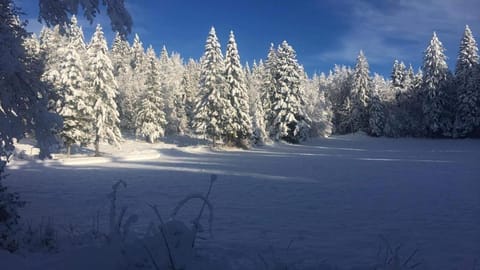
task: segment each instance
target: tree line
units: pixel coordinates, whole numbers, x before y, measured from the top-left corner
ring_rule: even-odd
[[[61,141],[69,153],[72,146],[94,143],[97,155],[102,141],[117,145],[122,139],[122,133],[129,132],[152,143],[164,136],[187,135],[210,139],[214,145],[221,143],[236,147],[246,147],[281,140],[296,144],[308,138],[363,131],[372,136],[405,137],[475,137],[480,135],[480,73],[477,44],[468,25],[461,41],[455,72],[451,73],[448,68],[443,46],[435,32],[425,52],[422,67],[417,72],[396,59],[389,79],[377,74],[371,75],[366,57],[361,50],[354,68],[337,66],[327,74],[308,76],[297,59],[295,49],[285,41],[277,46],[272,44],[265,60],[254,62],[252,66],[242,64],[234,33],[230,34],[224,54],[213,26],[208,35],[203,56],[198,60],[191,59],[185,62],[178,53],[169,53],[164,46],[158,55],[151,45],[146,50],[138,34],[130,44],[120,32],[116,35],[110,48],[99,25],[89,42],[85,42],[83,31],[74,15],[68,24],[45,27],[38,37],[27,33],[12,6],[2,6],[5,22],[2,27],[10,27],[9,31],[5,31],[17,46],[3,54],[5,79],[1,82],[7,90],[2,96],[3,142],[7,147],[14,138],[20,138],[26,133],[49,140],[38,140],[46,145],[56,139]],[[19,64],[21,72],[14,72]]]

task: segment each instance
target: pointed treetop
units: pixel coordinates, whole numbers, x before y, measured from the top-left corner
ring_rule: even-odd
[[[168,56],[168,52],[166,47],[164,44],[161,51],[161,56]]]
[[[135,33],[134,39],[134,43],[141,43],[140,38],[138,34],[139,33]]]
[[[212,26],[209,33],[212,35],[216,35],[216,31],[214,26]]]
[[[76,16],[74,15],[72,15],[71,20],[70,19],[71,24],[75,25],[78,24],[78,20]]]

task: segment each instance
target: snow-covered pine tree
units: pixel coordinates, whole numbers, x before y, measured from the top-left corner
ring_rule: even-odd
[[[480,85],[478,85],[478,78],[476,78],[476,73],[479,63],[478,48],[477,44],[469,27],[466,25],[464,35],[461,41],[459,53],[456,64],[455,79],[455,83],[457,94],[457,99],[455,129],[455,135],[462,137],[467,136],[480,127]]]
[[[72,145],[78,143],[86,143],[90,142],[92,130],[93,110],[89,103],[89,97],[86,88],[86,82],[83,76],[84,70],[82,59],[77,50],[79,44],[75,42],[70,42],[67,47],[61,49],[61,54],[63,58],[60,66],[61,74],[60,78],[62,106],[58,112],[63,119],[63,128],[60,133],[67,151],[67,155],[70,155]]]
[[[200,92],[201,98],[196,106],[193,126],[196,133],[204,135],[213,140],[213,146],[216,146],[218,139],[223,139],[224,129],[224,119],[227,115],[225,109],[228,103],[224,96],[225,86],[225,67],[220,44],[216,35],[215,28],[212,27],[207,38],[204,55],[203,54],[200,81]]]
[[[125,58],[129,60],[130,69],[127,65],[122,76],[119,69],[118,79],[119,79],[118,83],[123,83],[119,89],[119,94],[117,101],[120,106],[119,112],[121,112],[121,128],[128,130],[135,130],[135,117],[136,109],[135,107],[140,96],[143,96],[143,92],[145,84],[145,78],[147,63],[144,48],[139,36],[136,33],[131,49],[126,52],[127,48],[125,47],[126,43],[120,44],[121,48],[117,51],[120,55],[129,54],[131,55]],[[118,63],[119,60],[115,60],[114,63]]]
[[[272,118],[270,124],[270,136],[276,140],[283,140],[292,143],[298,143],[307,139],[310,127],[310,120],[304,109],[305,104],[303,99],[301,87],[302,80],[305,76],[303,70],[298,63],[296,58],[296,54],[293,48],[285,41],[279,47],[276,54],[276,64],[274,68],[275,82],[276,82],[274,91],[271,97],[272,102],[271,106],[272,114]]]
[[[165,46],[163,46],[159,59],[160,79],[162,90],[164,104],[164,108],[166,115],[167,125],[165,131],[166,135],[184,134],[187,127],[187,122],[183,101],[182,103],[181,82],[184,68],[182,59],[178,53],[172,53],[170,57]]]
[[[66,28],[61,40],[64,45],[58,48],[53,52],[54,56],[58,57],[58,73],[59,75],[57,99],[62,102],[57,102],[57,110],[64,121],[64,127],[60,134],[64,141],[68,154],[70,154],[70,148],[72,144],[79,143],[82,145],[86,145],[91,142],[92,127],[91,122],[93,118],[92,111],[88,104],[88,96],[84,81],[85,67],[84,65],[87,60],[86,46],[82,29],[78,24],[75,14]],[[53,45],[53,49],[58,46]]]
[[[252,122],[253,127],[252,140],[255,145],[263,145],[270,142],[266,127],[264,105],[262,102],[262,88],[264,85],[263,79],[265,78],[265,66],[261,60],[258,64],[254,62],[249,79],[248,86],[249,84],[249,95],[251,100],[250,111]]]
[[[353,76],[351,93],[352,111],[351,115],[353,124],[353,132],[360,131],[368,131],[368,121],[369,117],[368,112],[369,98],[371,94],[370,83],[369,68],[369,64],[362,50],[357,57],[357,62],[355,67]]]
[[[332,120],[333,126],[333,133],[338,134],[342,134],[351,133],[353,130],[351,115],[351,105],[350,96],[353,73],[352,69],[349,67],[335,65],[334,69],[329,73],[323,86],[327,100],[331,104],[333,116]]]
[[[145,54],[145,50],[142,42],[138,34],[135,34],[131,49],[132,56],[131,57],[131,62],[130,62],[132,69],[136,70],[136,73],[140,73],[147,68],[147,59]]]
[[[121,36],[118,32],[116,32],[112,45],[110,52],[110,56],[114,70],[114,76],[118,77],[126,73],[131,69],[132,50],[127,40]]]
[[[440,136],[450,136],[452,129],[452,115],[450,102],[452,102],[452,96],[449,89],[450,85],[451,75],[448,69],[444,52],[444,48],[442,44],[435,33],[434,33],[429,45],[426,50],[423,61],[423,81],[422,90],[424,98],[423,101],[423,111],[425,123],[429,136],[437,137]]]
[[[238,147],[248,147],[252,132],[252,125],[249,113],[249,99],[244,71],[241,65],[239,54],[233,31],[231,30],[225,58],[226,98],[229,103],[228,109],[226,112],[228,115],[228,120],[225,129],[225,143],[237,146]]]
[[[28,35],[19,17],[19,11],[11,0],[0,0],[0,7],[0,52],[0,87],[1,91],[0,100],[0,145],[2,156],[11,152],[14,148],[13,143],[14,138],[18,140],[23,138],[27,133],[35,135],[40,151],[40,158],[49,157],[49,146],[55,142],[52,130],[61,125],[61,120],[57,115],[47,112],[46,86],[40,81],[41,69],[41,60],[36,56],[36,52],[31,51],[33,55],[27,53],[24,46],[24,42]]]
[[[191,132],[193,130],[192,126],[193,124],[194,114],[196,102],[196,97],[198,96],[200,76],[201,70],[201,65],[193,59],[190,59],[185,67],[182,78],[181,87],[181,91],[183,95],[182,100],[187,118],[188,124],[188,128]]]
[[[147,56],[148,67],[146,76],[145,87],[145,91],[141,99],[138,100],[137,111],[135,120],[136,130],[136,135],[146,138],[147,142],[154,143],[159,138],[164,136],[166,123],[164,108],[163,109],[164,103],[162,96],[160,78],[160,74],[158,65],[156,55],[152,47],[149,47],[146,54]]]
[[[67,42],[73,46],[77,51],[78,54],[82,57],[83,57],[86,51],[86,45],[84,39],[84,34],[82,28],[78,25],[78,21],[75,15],[73,15],[71,19],[70,23],[67,29],[66,30],[66,34]]]
[[[404,78],[403,83],[406,90],[407,92],[410,88],[411,90],[414,86],[415,77],[415,73],[413,69],[413,66],[410,64],[408,69],[406,71],[406,75]]]
[[[183,75],[185,70],[185,67],[183,59],[178,53],[172,53],[170,58],[171,68],[171,86],[173,90],[173,106],[176,118],[175,125],[172,126],[173,134],[183,135],[189,132],[189,122],[188,117],[186,111],[186,106],[182,84]]]
[[[369,128],[368,133],[372,136],[378,137],[383,135],[386,120],[385,115],[385,108],[383,104],[377,91],[377,89],[373,88],[371,95],[369,107]]]
[[[406,67],[404,63],[397,60],[395,60],[394,63],[391,75],[391,84],[392,90],[395,95],[398,95],[406,90],[407,86],[405,85],[405,81],[407,76],[407,72]]]
[[[139,87],[133,87],[134,82],[133,75],[133,70],[131,65],[132,57],[132,50],[127,40],[124,38],[117,32],[115,35],[111,50],[109,55],[113,66],[113,71],[118,87],[118,93],[116,101],[119,112],[120,126],[122,129],[131,130],[134,128],[134,123],[133,119],[134,115],[134,103],[137,97],[134,95],[133,90]]]
[[[62,57],[60,49],[65,47],[68,42],[60,32],[60,26],[56,26],[52,29],[44,27],[40,34],[40,43],[42,59],[44,62],[44,72],[42,76],[42,80],[47,86],[48,106],[50,111],[58,112],[63,105],[63,100],[61,100],[60,69],[60,60]]]
[[[315,73],[311,80],[307,78],[305,81],[305,91],[306,113],[310,116],[311,122],[310,137],[326,137],[331,135],[332,129],[332,114],[330,102],[326,99],[325,94],[325,89],[321,87],[321,80],[326,80],[324,73],[320,76]]]
[[[119,125],[118,112],[115,100],[117,93],[117,87],[113,73],[113,67],[110,59],[108,56],[108,49],[104,34],[100,25],[98,25],[88,47],[87,53],[88,57],[86,75],[87,87],[90,98],[90,104],[93,108],[94,114],[93,128],[94,132],[95,152],[96,156],[100,155],[100,143],[104,141],[113,144],[117,145],[121,139],[121,134],[118,125]]]
[[[265,115],[265,121],[267,125],[268,130],[272,127],[270,126],[273,121],[273,117],[274,117],[272,109],[272,104],[273,100],[272,99],[275,91],[276,83],[275,78],[276,80],[276,73],[275,75],[277,64],[277,51],[273,43],[270,46],[268,55],[264,65],[263,79],[263,84],[261,88],[261,92],[260,96],[261,98],[261,102],[263,106],[263,110]]]

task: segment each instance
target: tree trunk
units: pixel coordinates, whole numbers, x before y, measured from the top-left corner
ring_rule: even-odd
[[[70,158],[71,152],[71,144],[69,143],[66,144],[67,158]]]
[[[98,136],[97,135],[95,142],[95,156],[98,157],[100,156],[100,145],[99,147],[100,140]]]

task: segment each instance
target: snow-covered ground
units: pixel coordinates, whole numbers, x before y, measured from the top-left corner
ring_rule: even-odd
[[[146,204],[158,204],[161,214],[166,216],[185,195],[207,191],[210,173],[220,176],[214,185],[211,200],[214,205],[213,238],[199,243],[195,269],[270,269],[261,264],[262,256],[267,263],[283,262],[291,266],[287,269],[327,269],[320,266],[327,264],[339,265],[343,270],[360,265],[365,269],[379,261],[377,253],[384,237],[394,246],[402,244],[401,253],[405,258],[416,249],[420,250],[415,261],[424,263],[417,269],[473,269],[474,261],[480,258],[480,140],[443,140],[370,138],[357,134],[310,141],[303,145],[277,144],[249,150],[213,150],[194,141],[174,140],[153,145],[127,140],[120,149],[102,145],[103,158],[93,158],[88,151],[75,155],[69,159],[57,154],[52,161],[16,160],[9,165],[10,176],[4,181],[11,189],[20,193],[29,203],[22,211],[23,219],[33,223],[50,218],[57,228],[65,228],[72,223],[78,230],[89,230],[98,212],[102,223],[106,227],[109,201],[106,197],[115,181],[123,179],[129,186],[119,192],[119,205],[128,205],[128,212],[137,214],[141,217],[135,229],[141,232],[156,217]],[[20,263],[15,260],[15,267],[2,269],[66,269],[61,253],[51,256],[30,255]],[[184,212],[184,218],[193,217],[198,210],[193,207]]]

